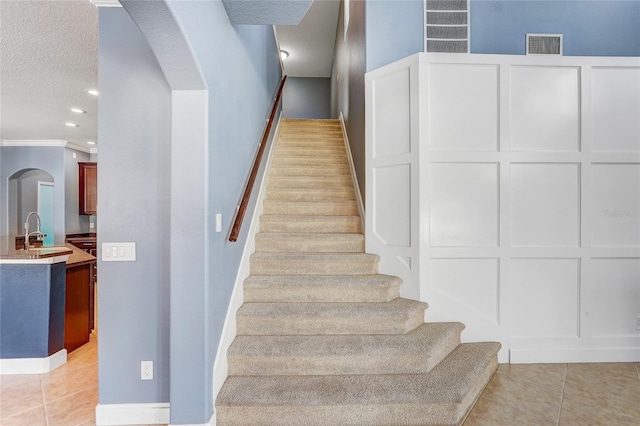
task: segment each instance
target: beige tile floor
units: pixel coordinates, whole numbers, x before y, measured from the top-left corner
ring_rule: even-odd
[[[627,425],[640,426],[640,363],[612,363],[608,364],[557,364],[501,365],[484,391],[463,425],[518,426],[572,425],[579,426],[602,425],[610,426]],[[91,342],[71,353],[66,364],[47,374],[35,375],[12,375],[0,376],[0,426],[85,426],[94,425],[95,407],[98,401],[97,378],[97,340],[92,337]]]

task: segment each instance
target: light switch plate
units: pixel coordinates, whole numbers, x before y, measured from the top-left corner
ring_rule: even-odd
[[[115,243],[102,243],[102,261],[136,261],[136,242],[119,242]]]

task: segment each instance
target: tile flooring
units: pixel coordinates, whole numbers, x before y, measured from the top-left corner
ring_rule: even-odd
[[[94,425],[95,410],[98,400],[98,384],[97,343],[92,333],[90,342],[69,354],[67,363],[46,374],[30,375],[0,375],[0,426],[63,426]]]
[[[640,425],[640,363],[610,363],[606,364],[559,364],[501,365],[481,396],[465,422],[464,426],[526,426],[565,425],[578,426],[605,425],[609,426]],[[70,353],[66,364],[47,374],[37,375],[14,375],[0,376],[0,426],[82,426],[94,425],[95,407],[98,401],[97,378],[97,341],[92,337],[90,343]]]
[[[617,426],[628,425],[640,426],[640,363],[605,363],[601,364],[557,364],[501,365],[484,391],[464,423],[465,426],[504,425],[533,425],[537,426],[554,425],[588,426],[595,425]]]

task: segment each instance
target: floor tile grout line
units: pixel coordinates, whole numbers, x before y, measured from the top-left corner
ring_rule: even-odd
[[[557,417],[556,426],[559,426],[562,413],[562,411],[564,400],[564,396],[566,385],[568,368],[568,364],[565,364],[565,368],[564,375],[562,391],[560,399],[560,403]]]
[[[39,377],[40,386],[43,408],[45,420],[45,426],[49,426],[48,412],[44,393],[43,376],[44,375],[40,374]]]

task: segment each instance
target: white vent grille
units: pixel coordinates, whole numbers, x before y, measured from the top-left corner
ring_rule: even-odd
[[[425,0],[425,52],[453,53],[469,53],[469,0]]]
[[[561,34],[527,34],[526,50],[527,54],[562,55],[562,45],[563,39]]]

